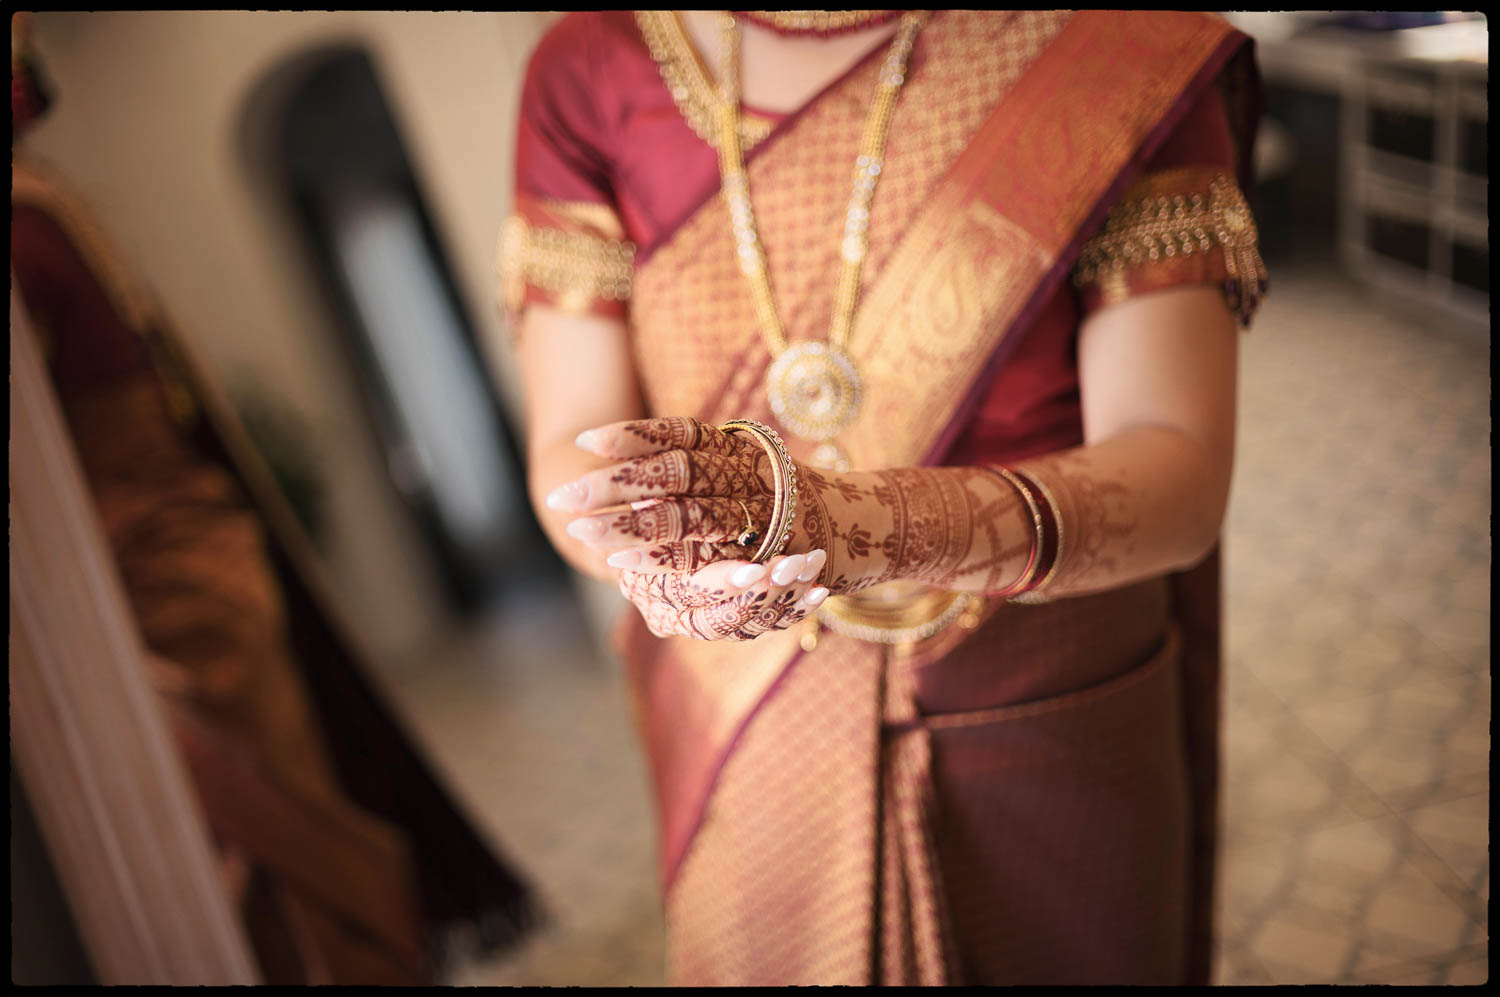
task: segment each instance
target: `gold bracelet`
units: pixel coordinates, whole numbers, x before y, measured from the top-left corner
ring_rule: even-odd
[[[1019,477],[1004,467],[993,466],[989,468],[997,473],[1019,492],[1030,510],[1034,527],[1032,548],[1025,567],[1020,577],[1010,586],[994,595],[999,598],[1013,598],[1028,590],[1039,566],[1043,552],[1044,536],[1044,525],[1040,507],[1034,495]]]
[[[773,506],[772,515],[760,547],[751,559],[752,563],[764,563],[779,554],[786,545],[796,516],[797,494],[797,473],[795,465],[778,433],[770,427],[753,420],[735,419],[724,423],[718,428],[725,433],[740,431],[748,433],[765,449],[771,458],[773,486]]]
[[[1065,552],[1065,530],[1060,507],[1053,494],[1042,478],[1029,468],[1025,473],[1027,477],[1040,491],[1052,510],[1056,539],[1056,548],[1049,571],[1030,590],[1015,597],[1012,601],[1030,604],[1041,604],[1051,601],[1051,597],[1043,591],[1058,576]]]

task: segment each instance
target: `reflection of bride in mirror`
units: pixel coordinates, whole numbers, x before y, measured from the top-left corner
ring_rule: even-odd
[[[150,678],[162,696],[219,850],[225,882],[243,916],[266,982],[420,983],[434,980],[451,942],[463,933],[487,949],[512,941],[527,920],[528,893],[459,812],[366,683],[357,649],[324,598],[312,550],[230,410],[208,381],[191,369],[163,312],[60,178],[19,155],[16,142],[49,106],[25,15],[12,16],[13,171],[11,241],[12,276],[47,359],[52,382],[152,666]]]
[[[503,278],[527,388],[532,495],[554,543],[581,571],[616,582],[637,609],[620,634],[657,797],[671,979],[680,983],[1166,983],[1207,980],[1216,802],[1219,534],[1232,467],[1237,322],[1249,322],[1265,283],[1242,190],[1255,116],[1248,39],[1211,14],[1155,12],[702,12],[574,13],[550,30],[528,67],[518,139],[515,213],[504,232]]]

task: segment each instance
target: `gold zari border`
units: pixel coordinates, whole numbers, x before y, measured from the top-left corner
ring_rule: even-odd
[[[698,136],[717,150],[719,145],[714,109],[718,101],[718,89],[708,77],[684,32],[677,14],[671,10],[635,11],[637,24],[666,86],[683,117]],[[742,145],[748,149],[766,138],[775,125],[769,120],[742,112],[739,127]]]
[[[635,246],[632,242],[605,238],[587,233],[534,226],[518,215],[511,215],[503,230],[499,260],[503,299],[507,309],[518,310],[524,303],[527,286],[536,287],[552,297],[556,306],[563,311],[586,312],[596,301],[623,302],[630,298],[633,284]]]
[[[1098,285],[1105,301],[1115,302],[1129,295],[1126,280],[1130,270],[1220,250],[1229,281],[1238,289],[1232,305],[1240,313],[1252,308],[1263,292],[1267,274],[1258,249],[1258,233],[1250,210],[1238,186],[1223,173],[1186,168],[1156,173],[1133,185],[1110,213],[1101,231],[1084,246],[1072,278],[1077,286]]]

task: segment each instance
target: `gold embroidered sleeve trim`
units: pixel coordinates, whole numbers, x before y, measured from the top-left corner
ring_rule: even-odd
[[[718,97],[717,88],[704,68],[686,35],[676,12],[671,10],[635,11],[636,21],[652,57],[679,111],[695,133],[712,147],[718,148],[714,110]],[[774,126],[773,122],[746,112],[741,115],[740,130],[743,147],[747,150],[766,138]]]
[[[1221,172],[1190,168],[1156,173],[1133,185],[1109,215],[1100,233],[1084,246],[1073,278],[1077,287],[1094,290],[1102,301],[1108,304],[1173,281],[1150,280],[1150,272],[1215,274],[1221,269],[1230,309],[1247,325],[1267,286],[1267,275],[1259,253],[1257,229],[1247,203],[1237,185]],[[1198,256],[1199,268],[1182,266]]]
[[[503,230],[499,260],[503,302],[509,311],[518,311],[526,301],[528,287],[538,289],[559,309],[572,312],[591,312],[599,302],[624,303],[630,298],[634,271],[635,244],[621,239],[607,238],[584,231],[571,231],[534,225],[518,214],[510,217]],[[598,208],[613,217],[606,207]]]

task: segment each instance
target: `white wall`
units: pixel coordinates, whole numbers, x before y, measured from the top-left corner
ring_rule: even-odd
[[[279,61],[330,41],[362,39],[372,54],[470,309],[489,343],[503,339],[494,301],[495,240],[509,205],[513,140],[520,71],[547,18],[531,13],[271,12],[174,12],[41,13],[36,18],[38,48],[59,96],[52,113],[25,142],[26,150],[53,164],[82,194],[176,319],[197,353],[226,386],[247,374],[269,387],[310,426],[329,488],[326,553],[351,609],[379,650],[397,657],[420,645],[443,619],[435,571],[388,483],[334,328],[294,233],[250,173],[238,134],[248,94]],[[514,377],[504,350],[496,350],[494,372],[512,406]]]

